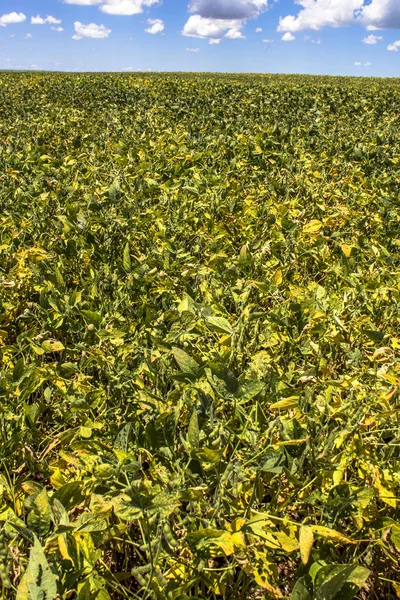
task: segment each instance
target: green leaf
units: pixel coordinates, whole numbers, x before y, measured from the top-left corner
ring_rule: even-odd
[[[123,255],[123,266],[126,272],[130,273],[132,265],[131,266],[130,247],[129,242],[127,242],[124,248]]]
[[[38,535],[42,537],[46,535],[50,528],[52,516],[52,513],[50,504],[46,489],[42,489],[40,493],[35,497],[33,508],[28,515],[27,522],[29,527]]]
[[[25,369],[25,362],[23,358],[20,358],[16,363],[13,370],[13,380],[15,381],[19,381],[23,374]]]
[[[39,541],[35,535],[34,544],[30,552],[29,561],[26,573],[26,578],[22,587],[29,590],[29,600],[54,600],[57,594],[57,578],[51,570],[44,552],[44,550]],[[23,590],[20,592],[23,594]]]
[[[82,490],[82,483],[78,481],[73,481],[66,484],[60,488],[55,492],[54,497],[58,499],[61,504],[68,510],[78,505],[83,501],[84,497]]]
[[[383,342],[385,336],[384,332],[373,330],[364,330],[365,335],[370,339],[375,342],[378,343],[382,343],[382,340]]]
[[[233,329],[228,320],[224,317],[206,316],[205,320],[207,327],[212,331],[220,333],[233,334]]]
[[[334,570],[327,568],[321,569],[318,573],[319,582],[324,577],[324,573],[328,571],[326,577],[316,592],[315,600],[351,600],[357,593],[369,577],[370,571],[362,567],[356,565],[342,566],[337,565]]]
[[[251,400],[257,396],[265,389],[265,385],[262,381],[252,380],[251,381],[241,382],[239,388],[236,393],[237,398],[244,402]]]
[[[197,372],[199,368],[199,364],[188,354],[183,350],[173,346],[172,353],[179,367],[183,373],[192,374],[190,375],[196,376]]]
[[[81,313],[84,317],[86,321],[90,324],[94,325],[97,328],[101,325],[102,321],[102,316],[98,313],[93,311],[87,310],[82,310]]]
[[[310,577],[306,575],[299,579],[296,583],[293,589],[291,596],[291,600],[313,600],[312,591],[310,592],[310,588],[312,590],[312,586],[311,582]]]
[[[200,437],[198,421],[198,416],[196,408],[193,411],[189,424],[188,431],[188,443],[195,449],[199,447],[199,437]]]

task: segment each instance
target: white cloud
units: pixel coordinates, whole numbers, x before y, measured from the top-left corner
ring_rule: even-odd
[[[245,39],[245,37],[241,32],[241,31],[234,28],[233,28],[229,30],[228,31],[224,37],[230,39]]]
[[[199,15],[193,15],[187,21],[182,32],[184,36],[208,39],[210,44],[219,44],[222,38],[227,37],[231,39],[242,38],[243,37],[240,31],[244,23],[240,20],[231,20],[223,19],[205,18]]]
[[[199,48],[186,48],[186,51],[189,52],[197,53],[201,51],[200,50]]]
[[[189,5],[189,12],[197,14],[204,18],[220,19],[227,20],[242,20],[257,17],[268,8],[268,0],[190,0]]]
[[[26,20],[26,16],[25,14],[21,12],[21,13],[12,12],[12,13],[5,14],[0,17],[0,26],[5,27],[8,25],[12,24],[21,23],[25,21]]]
[[[153,35],[162,33],[164,30],[165,26],[162,20],[160,19],[148,19],[147,23],[151,26],[145,29],[146,32]]]
[[[125,67],[127,68],[122,68],[122,72],[137,72],[141,73],[146,72],[151,72],[151,69],[136,68],[132,67]]]
[[[58,25],[62,23],[62,20],[56,18],[52,16],[48,16],[44,18],[39,15],[35,16],[37,17],[31,17],[31,24],[34,25],[42,25],[47,24],[54,25]]]
[[[62,27],[56,27],[53,26],[50,28],[54,31],[59,32],[63,32],[64,30],[64,28]]]
[[[273,40],[271,39],[263,39],[263,43],[268,44],[273,43]]]
[[[362,66],[362,63],[357,61],[358,62],[354,62],[354,66]]]
[[[25,35],[25,39],[30,39],[32,38],[32,34],[30,33],[28,33]]]
[[[98,6],[101,11],[108,14],[117,15],[122,15],[131,16],[131,15],[143,13],[144,8],[160,3],[160,0],[64,0],[65,3],[70,4],[90,6]]]
[[[210,44],[218,44],[223,38],[234,39],[243,39],[246,37],[241,33],[247,19],[256,18],[268,9],[268,0],[189,0],[189,12],[194,13],[188,20],[182,31],[182,35],[208,39]],[[261,28],[258,28],[257,33],[263,32]]]
[[[49,24],[54,25],[58,25],[62,23],[62,20],[60,19],[58,19],[52,16],[47,16],[46,18],[46,22]]]
[[[101,0],[64,0],[64,3],[69,4],[83,5],[87,6],[92,5],[97,5],[101,4]]]
[[[290,33],[291,32],[286,32],[282,37],[282,41],[289,42],[295,40],[295,36]]]
[[[312,39],[311,42],[313,44],[317,45],[321,45],[322,41],[319,39],[315,39],[317,40]]]
[[[97,39],[108,38],[111,30],[106,28],[104,25],[99,25],[92,23],[86,25],[81,23],[77,21],[74,23],[75,33],[73,37],[74,40],[80,40],[84,38],[93,38]]]
[[[372,65],[372,63],[368,61],[369,62],[364,63],[364,67],[368,67]]]
[[[371,34],[370,35],[362,39],[362,42],[366,44],[377,44],[377,42],[382,40],[383,38],[382,36],[378,36]]]
[[[309,29],[317,30],[324,26],[337,27],[347,25],[352,22],[355,16],[355,11],[359,11],[362,8],[364,0],[298,0],[298,3],[303,7],[300,11],[297,16],[290,15],[283,18],[281,17],[279,22],[278,31],[287,31],[294,32]]]
[[[370,63],[369,61],[364,63],[357,61],[358,62],[354,62],[354,66],[359,67],[368,67],[372,65],[371,61]]]
[[[400,4],[399,0],[373,0],[367,4],[367,0],[364,1],[365,5],[360,16],[363,25],[371,30],[378,29],[400,29]]]
[[[323,27],[340,27],[355,24],[359,24],[370,30],[374,30],[388,28],[393,29],[400,28],[400,0],[297,0],[297,4],[302,7],[298,14],[280,17],[278,31],[288,31],[293,32],[310,29],[317,30]]]
[[[390,43],[387,47],[387,50],[393,52],[398,52],[400,47],[400,40],[398,40],[391,44]]]
[[[263,29],[262,31],[262,27],[261,29],[260,27],[256,29],[256,33],[262,33]]]

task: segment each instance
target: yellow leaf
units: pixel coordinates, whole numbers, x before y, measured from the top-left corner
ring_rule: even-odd
[[[277,269],[277,270],[274,274],[272,280],[275,285],[280,285],[281,281],[282,283],[283,277],[282,271],[281,269]]]
[[[64,560],[68,560],[73,563],[73,560],[70,555],[68,550],[66,534],[60,534],[57,539],[58,543],[59,550],[61,555]]]
[[[240,531],[233,533],[231,536],[235,549],[242,549],[246,548],[246,545],[244,535],[241,531]]]
[[[284,441],[277,442],[276,444],[273,444],[273,447],[292,446],[297,446],[307,442],[309,439],[309,437],[305,437],[307,438],[296,439]]]
[[[25,572],[19,584],[16,595],[16,600],[29,600],[31,597],[27,582],[27,577]]]
[[[310,555],[314,542],[314,537],[313,532],[311,527],[307,526],[302,526],[300,529],[299,539],[301,560],[304,565],[308,563]]]
[[[397,598],[400,598],[400,584],[393,581],[392,580],[392,585],[395,591]]]
[[[64,345],[60,342],[56,340],[47,340],[41,343],[42,348],[46,353],[57,352],[61,351],[65,349]]]
[[[275,403],[270,406],[270,410],[287,410],[292,408],[296,408],[298,405],[298,398],[297,396],[293,396],[279,401]]]
[[[348,258],[350,257],[352,252],[353,246],[351,246],[347,244],[342,243],[341,242],[340,247],[344,255]]]
[[[235,532],[241,531],[246,522],[246,519],[242,518],[237,518],[232,521],[231,526],[230,525],[232,531]]]
[[[281,548],[286,552],[290,553],[299,550],[299,543],[295,537],[292,537],[281,531],[279,532],[273,533],[278,542]]]
[[[322,526],[315,526],[311,526],[311,528],[313,533],[322,537],[339,543],[346,544],[354,544],[357,543],[340,533],[335,530]]]
[[[303,232],[306,233],[312,234],[317,233],[319,232],[323,225],[321,221],[317,220],[312,220],[306,224],[303,228]]]
[[[374,486],[378,492],[380,499],[386,504],[391,507],[396,509],[397,507],[397,500],[393,493],[385,487],[382,484],[379,480],[375,480]]]

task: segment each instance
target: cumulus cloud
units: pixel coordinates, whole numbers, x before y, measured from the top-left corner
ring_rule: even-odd
[[[189,12],[194,13],[188,20],[182,31],[182,35],[208,39],[210,44],[218,44],[223,38],[232,39],[245,39],[242,29],[245,24],[247,19],[256,18],[268,9],[268,0],[190,0],[189,5]],[[263,32],[261,28],[258,28],[257,33]]]
[[[20,12],[20,13],[13,12],[11,13],[5,14],[1,16],[0,17],[0,26],[5,27],[8,25],[12,24],[21,23],[25,21],[26,20],[26,16],[24,13]]]
[[[229,20],[223,19],[205,18],[199,15],[193,15],[187,21],[182,32],[184,36],[208,39],[210,44],[218,44],[222,38],[227,37],[231,39],[241,38],[243,37],[240,31],[243,25],[242,20]]]
[[[370,62],[369,61],[364,63],[357,61],[358,62],[354,62],[354,66],[359,67],[367,67],[371,66],[372,63]]]
[[[400,0],[296,0],[302,8],[297,15],[288,15],[280,18],[278,31],[286,31],[293,32],[310,29],[317,30],[323,27],[340,27],[355,24],[359,24],[370,30],[389,28],[395,29],[400,27]]]
[[[365,0],[363,9],[360,18],[363,25],[367,27],[367,29],[400,29],[400,4],[399,0],[373,0],[368,5],[366,0]]]
[[[150,34],[156,35],[162,33],[164,30],[165,26],[162,20],[160,19],[148,19],[147,23],[150,25],[145,31]]]
[[[295,40],[295,36],[291,33],[290,32],[286,32],[282,37],[282,41],[289,42]]]
[[[92,38],[97,39],[108,38],[112,30],[106,28],[104,25],[99,25],[92,23],[86,25],[78,22],[74,22],[75,34],[72,39],[76,40],[80,40],[84,38]]]
[[[387,50],[393,52],[398,52],[400,47],[400,40],[398,40],[391,44],[390,43],[387,47]]]
[[[64,30],[64,28],[59,26],[60,27],[56,27],[52,26],[51,29],[54,31],[59,32],[63,32]]]
[[[28,33],[25,35],[25,39],[30,39],[32,38],[32,34],[30,33]]]
[[[242,20],[257,17],[268,8],[268,0],[190,0],[189,5],[189,11],[200,15],[205,18],[233,20]]]
[[[189,52],[197,53],[201,51],[200,50],[199,48],[186,48],[186,51]]]
[[[262,33],[263,29],[262,31],[262,27],[261,29],[260,27],[256,29],[256,33]]]
[[[240,30],[238,30],[234,28],[233,28],[229,30],[228,31],[224,37],[230,39],[245,39],[245,37]]]
[[[114,15],[124,15],[129,16],[142,13],[145,7],[149,7],[160,2],[160,0],[64,0],[65,3],[69,4],[91,6],[97,5],[102,12]]]
[[[294,32],[308,29],[317,30],[325,26],[338,27],[350,24],[355,16],[355,12],[360,10],[363,5],[363,0],[299,0],[298,3],[303,7],[300,11],[297,16],[289,15],[283,18],[281,17],[279,23],[278,31],[285,31]]]
[[[366,44],[376,44],[384,38],[382,36],[378,36],[371,34],[370,35],[362,39],[362,42]]]
[[[34,25],[42,25],[47,24],[54,25],[58,25],[62,23],[62,20],[56,18],[52,16],[47,16],[44,18],[39,15],[35,16],[37,17],[31,17],[31,24]]]

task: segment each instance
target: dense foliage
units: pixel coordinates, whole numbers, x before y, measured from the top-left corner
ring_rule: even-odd
[[[4,74],[0,75],[0,569],[2,597],[26,600],[134,598],[180,600],[192,598],[292,598],[296,600],[335,600],[400,597],[400,423],[400,344],[399,81],[265,76]]]

